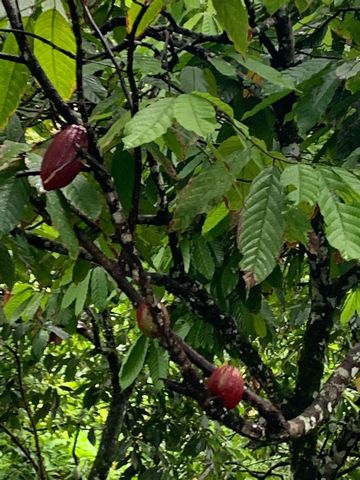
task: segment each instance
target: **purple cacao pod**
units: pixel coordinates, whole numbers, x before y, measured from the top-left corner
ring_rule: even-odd
[[[88,140],[87,131],[85,127],[77,125],[70,125],[63,130],[56,134],[53,140],[46,151],[41,165],[40,176],[44,187],[46,191],[59,189],[69,184],[82,169],[83,171],[84,165],[78,151],[79,149],[88,150]]]

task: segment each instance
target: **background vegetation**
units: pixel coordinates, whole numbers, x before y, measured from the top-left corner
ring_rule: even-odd
[[[136,479],[140,480],[211,479],[360,479],[358,371],[360,367],[359,311],[360,245],[360,61],[360,8],[356,0],[217,0],[17,1],[3,0],[0,15],[0,276],[2,294],[0,348],[0,479]],[[70,124],[85,125],[90,147],[77,153],[87,167],[67,187],[45,193],[38,173],[43,156],[56,132]],[[206,390],[206,377],[223,362],[235,365],[244,373],[246,389],[243,402],[230,412]],[[161,332],[159,340],[144,337],[136,326],[134,310],[144,301],[149,307]],[[172,323],[169,329],[158,301],[166,306]]]

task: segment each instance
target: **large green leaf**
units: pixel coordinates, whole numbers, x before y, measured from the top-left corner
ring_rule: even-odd
[[[357,314],[360,310],[360,288],[349,292],[345,300],[340,317],[340,324],[345,325],[350,320],[352,316]]]
[[[215,110],[212,104],[207,100],[196,95],[188,94],[183,94],[176,98],[174,105],[174,115],[176,119],[185,129],[193,131],[200,136],[205,137],[215,130],[217,124],[215,116]]]
[[[232,107],[223,101],[219,98],[214,96],[207,92],[193,92],[194,95],[207,100],[217,109],[222,112],[226,114],[229,118],[233,118],[234,117],[234,113]]]
[[[82,311],[85,305],[88,293],[90,280],[91,272],[89,271],[84,279],[80,282],[78,284],[76,288],[77,294],[75,304],[75,315],[79,315]]]
[[[128,351],[122,363],[119,375],[120,377],[120,384],[122,389],[125,389],[131,385],[135,381],[143,367],[144,364],[149,343],[149,339],[145,336],[141,335],[132,345]]]
[[[61,96],[66,100],[70,98],[76,86],[75,64],[75,60],[39,40],[34,39],[34,48],[35,54],[41,66]],[[35,33],[55,44],[57,46],[75,55],[76,48],[74,36],[71,27],[64,17],[55,9],[52,10],[48,10],[40,14],[36,21],[34,29]]]
[[[296,205],[302,202],[306,202],[313,206],[317,201],[319,188],[318,183],[318,176],[317,171],[312,167],[307,165],[297,164],[287,168],[282,172],[281,179],[281,183],[285,186],[292,186],[296,189],[290,189],[288,195],[289,200]]]
[[[107,277],[105,272],[102,267],[97,267],[92,271],[91,280],[91,299],[93,304],[101,311],[106,307],[106,303],[108,291],[107,286]]]
[[[200,236],[196,236],[193,240],[193,248],[191,260],[191,263],[196,270],[208,280],[211,280],[214,274],[215,268],[215,263],[208,244],[204,238]]]
[[[18,224],[22,217],[27,200],[27,191],[25,181],[22,179],[12,177],[0,185],[0,236],[8,233]]]
[[[90,177],[86,177],[82,175],[78,175],[70,184],[65,187],[62,191],[67,200],[86,216],[93,220],[97,220],[102,210],[103,203],[103,199],[97,187],[97,185]]]
[[[74,259],[78,256],[78,241],[76,236],[74,232],[70,221],[57,192],[48,192],[46,198],[47,205],[47,209],[49,213],[54,227],[58,232],[63,243],[68,248],[70,257]]]
[[[259,283],[265,279],[272,271],[276,263],[276,258],[279,253],[282,242],[282,237],[285,224],[282,211],[284,202],[280,180],[280,171],[275,167],[268,167],[260,173],[251,186],[249,194],[244,207],[244,216],[239,245],[243,258],[241,262],[241,268],[248,274],[250,274],[249,281],[250,285],[254,282]]]
[[[233,42],[236,49],[241,53],[246,53],[248,42],[248,28],[249,28],[247,11],[242,0],[211,0],[216,11],[217,17],[221,25],[224,29],[229,37]]]
[[[331,71],[317,79],[318,84],[312,85],[310,89],[306,94],[301,96],[294,109],[294,113],[296,117],[300,134],[304,135],[308,131],[323,117],[329,105],[338,86],[339,82],[335,75],[335,71]]]
[[[8,322],[12,323],[19,319],[22,313],[25,309],[28,304],[31,300],[33,296],[33,289],[27,284],[16,284],[12,290],[10,298],[4,307],[4,311],[6,318]]]
[[[343,168],[320,166],[318,170],[331,191],[335,192],[346,203],[360,202],[360,180],[351,172]]]
[[[165,350],[159,346],[158,342],[154,341],[151,344],[147,358],[147,364],[149,368],[151,378],[154,384],[154,386],[157,390],[161,390],[163,388],[163,384],[162,379],[167,378],[168,373],[169,359],[169,353]]]
[[[171,125],[174,117],[173,110],[173,106],[176,99],[174,98],[164,98],[153,103],[139,111],[126,125],[124,131],[124,136],[123,141],[126,149],[133,148],[155,140],[166,132]]]
[[[26,87],[26,84],[29,77],[29,72],[26,66],[21,64],[5,60],[1,60],[0,77],[0,131],[4,128],[10,117],[17,108]],[[17,43],[12,33],[6,39],[3,46],[2,52],[17,55],[18,51]]]
[[[184,230],[188,227],[195,216],[201,213],[207,213],[221,198],[231,187],[231,180],[227,174],[223,165],[219,164],[215,164],[201,172],[198,176],[194,177],[180,193],[176,201],[176,207],[174,212],[172,225],[175,230]]]
[[[283,89],[290,90],[290,91],[295,89],[295,84],[293,80],[290,76],[283,74],[283,73],[253,57],[249,57],[245,58],[238,54],[235,53],[230,55],[232,57],[237,60],[240,64],[246,68],[251,72],[254,72],[264,79]]]
[[[351,205],[346,204],[340,201],[333,188],[332,184],[326,176],[321,172],[319,174],[320,184],[319,206],[325,222],[327,238],[329,242],[333,247],[338,249],[342,256],[347,260],[355,259],[360,260],[360,204],[358,203]]]

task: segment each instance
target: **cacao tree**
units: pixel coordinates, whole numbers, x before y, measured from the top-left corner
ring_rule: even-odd
[[[0,478],[161,480],[279,478],[310,479],[360,479],[359,441],[360,295],[360,135],[360,8],[356,0],[124,0],[95,2],[90,0],[2,0],[0,11],[0,322]]]

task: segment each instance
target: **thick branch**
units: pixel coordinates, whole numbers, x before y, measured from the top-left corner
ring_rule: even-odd
[[[345,463],[347,458],[354,449],[360,440],[360,413],[355,411],[352,407],[351,410],[346,416],[344,422],[344,426],[337,436],[323,460],[321,471],[321,476],[327,480],[335,480],[338,476],[339,470]]]
[[[319,425],[327,420],[340,400],[345,389],[356,375],[360,369],[360,344],[350,350],[346,358],[334,372],[324,386],[315,401],[298,416],[288,422],[290,429],[290,436],[292,439],[300,437],[316,429]]]
[[[186,275],[179,276],[175,279],[163,274],[153,273],[149,273],[150,277],[153,283],[164,286],[170,292],[180,297],[189,304],[192,310],[206,321],[212,324],[218,330],[222,333],[228,349],[235,349],[237,353],[248,367],[251,374],[257,378],[267,392],[270,398],[277,404],[279,400],[280,389],[271,371],[262,361],[258,353],[252,345],[238,333],[233,317],[223,314],[208,293],[200,283],[191,279]]]
[[[114,460],[118,449],[118,438],[120,434],[123,423],[127,402],[131,392],[131,388],[125,391],[121,391],[119,379],[120,364],[113,337],[112,327],[109,323],[108,312],[103,312],[103,321],[104,333],[106,340],[106,355],[109,367],[111,379],[112,391],[111,400],[108,415],[103,430],[99,448],[88,478],[91,480],[106,480],[108,476],[109,471]]]

